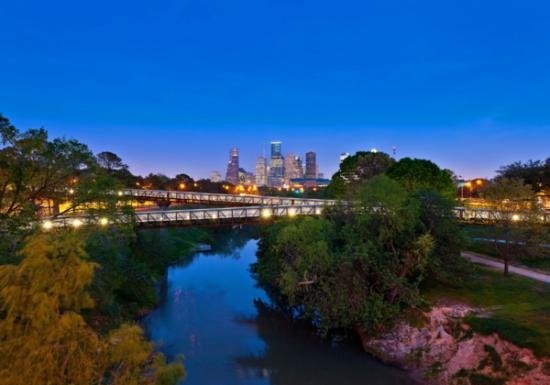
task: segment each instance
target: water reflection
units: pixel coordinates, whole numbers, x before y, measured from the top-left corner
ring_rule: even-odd
[[[162,305],[143,321],[152,339],[162,344],[160,349],[170,357],[183,353],[188,376],[185,384],[193,385],[272,384],[276,385],[405,384],[411,383],[403,373],[371,359],[355,345],[333,346],[316,338],[309,329],[296,325],[291,325],[287,317],[268,307],[269,301],[264,291],[256,287],[249,271],[249,265],[254,261],[258,243],[251,239],[236,254],[237,258],[227,258],[225,253],[200,254],[186,267],[173,267],[168,270],[166,298]]]

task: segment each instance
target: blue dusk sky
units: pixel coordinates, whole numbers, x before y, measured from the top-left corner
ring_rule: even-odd
[[[247,0],[69,1],[1,0],[0,5],[0,111],[21,129],[44,126],[54,136],[72,137],[87,143],[95,152],[110,150],[120,155],[136,173],[161,172],[171,175],[184,171],[195,177],[207,177],[213,169],[224,173],[230,146],[241,149],[241,165],[252,170],[255,157],[269,150],[270,140],[282,140],[284,153],[317,152],[321,171],[329,176],[337,169],[339,153],[375,148],[389,153],[394,145],[398,156],[429,158],[465,177],[492,176],[499,166],[518,160],[541,159],[550,156],[550,0]]]

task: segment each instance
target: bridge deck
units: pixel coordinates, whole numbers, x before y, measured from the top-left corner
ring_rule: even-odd
[[[133,223],[137,225],[157,224],[193,224],[199,222],[241,222],[244,220],[252,220],[269,219],[273,217],[289,217],[309,215],[309,216],[322,214],[322,206],[318,205],[287,205],[270,207],[260,206],[251,206],[228,208],[217,208],[182,210],[168,210],[137,212],[132,215],[120,216],[120,222]],[[70,226],[77,227],[84,225],[108,225],[109,221],[105,218],[83,215],[81,216],[66,216],[48,220],[42,222],[43,227],[47,229],[54,227]]]
[[[118,195],[137,198],[143,198],[155,200],[170,200],[192,202],[215,204],[233,204],[263,206],[310,205],[334,205],[336,201],[332,200],[285,197],[265,196],[244,194],[242,195],[215,193],[209,193],[185,191],[150,190],[132,189],[124,189]]]

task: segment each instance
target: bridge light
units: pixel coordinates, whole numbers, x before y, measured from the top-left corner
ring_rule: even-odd
[[[297,213],[295,208],[289,208],[288,211],[288,215],[289,217],[293,217],[296,216]]]
[[[99,223],[101,226],[105,226],[109,224],[109,220],[107,218],[103,217],[99,219]]]
[[[265,209],[262,209],[261,214],[262,218],[267,219],[269,219],[272,215],[272,210],[267,208],[263,208]]]
[[[74,219],[71,224],[73,227],[78,228],[81,226],[82,226],[83,222],[82,221],[78,219]]]
[[[321,215],[322,211],[322,208],[318,207],[315,209],[316,216],[317,215]]]
[[[43,222],[42,226],[44,230],[48,230],[52,229],[53,225],[54,224],[50,221],[46,221],[44,222]]]
[[[124,195],[123,194],[123,192],[122,191],[118,191],[117,195],[120,196]]]

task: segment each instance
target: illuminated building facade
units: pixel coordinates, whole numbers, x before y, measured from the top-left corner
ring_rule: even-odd
[[[239,150],[236,148],[232,148],[230,151],[230,156],[227,167],[226,178],[225,180],[230,183],[235,184],[239,183]]]

